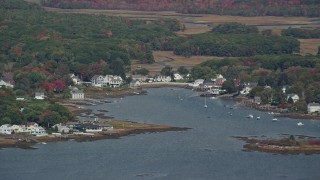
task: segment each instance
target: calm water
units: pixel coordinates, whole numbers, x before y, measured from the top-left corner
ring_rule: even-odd
[[[320,155],[277,155],[255,152],[247,152],[241,151],[243,143],[231,137],[236,135],[245,136],[249,135],[256,136],[264,135],[277,137],[286,134],[307,135],[320,137],[320,122],[309,120],[295,120],[284,118],[278,118],[280,122],[271,122],[272,116],[268,114],[250,109],[240,108],[229,109],[224,106],[234,106],[234,101],[214,99],[207,99],[208,108],[204,109],[204,98],[200,98],[191,90],[167,88],[163,89],[150,89],[147,96],[133,96],[120,99],[111,99],[115,102],[91,107],[97,110],[108,109],[107,115],[111,115],[118,119],[125,119],[140,122],[169,125],[193,128],[184,132],[169,132],[134,135],[118,139],[79,143],[75,142],[65,142],[49,143],[45,145],[37,145],[38,150],[6,149],[0,150],[0,173],[1,179],[109,179],[114,180],[121,179],[170,179],[210,180],[214,179],[225,180],[240,179],[288,179],[292,180],[299,179],[320,179]],[[256,116],[261,116],[261,120],[244,118],[250,113]],[[299,127],[295,124],[300,121],[306,125]]]

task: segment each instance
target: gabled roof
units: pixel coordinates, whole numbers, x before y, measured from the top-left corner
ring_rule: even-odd
[[[320,106],[320,104],[318,103],[310,103],[308,104],[309,108],[311,106]]]
[[[90,79],[96,79],[102,76],[103,75],[95,75]]]

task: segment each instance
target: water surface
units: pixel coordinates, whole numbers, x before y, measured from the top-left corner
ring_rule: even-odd
[[[130,120],[140,122],[193,128],[191,130],[180,132],[169,132],[142,134],[123,137],[119,139],[110,139],[91,142],[63,142],[49,143],[45,145],[36,145],[37,150],[8,149],[0,150],[0,169],[1,179],[110,179],[114,180],[133,179],[173,179],[208,180],[217,179],[221,180],[246,179],[288,179],[292,180],[299,179],[320,179],[320,155],[276,155],[257,152],[246,152],[242,151],[243,142],[233,138],[230,136],[261,136],[278,137],[282,134],[306,135],[320,137],[320,122],[313,120],[296,120],[285,118],[278,118],[280,122],[272,122],[272,115],[246,108],[234,108],[235,102],[230,100],[212,99],[207,99],[208,108],[204,108],[204,98],[198,97],[196,92],[184,89],[159,88],[159,89],[148,89],[148,95],[134,96],[112,99],[113,103],[104,104],[90,107],[98,114],[101,109],[110,111],[105,115],[111,115],[118,119]],[[244,118],[250,113],[261,118],[261,120]],[[306,125],[299,127],[295,124],[300,121]]]

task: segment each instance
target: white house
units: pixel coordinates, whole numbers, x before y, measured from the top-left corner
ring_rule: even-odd
[[[119,76],[113,76],[113,77],[110,82],[110,87],[115,87],[113,88],[120,87],[123,82],[123,79]]]
[[[104,79],[106,79],[101,75],[94,75],[91,79],[91,85],[97,87],[102,87],[103,83],[104,83]]]
[[[309,103],[307,106],[308,113],[320,112],[320,104],[318,103]]]
[[[174,73],[174,80],[183,80],[184,78],[178,73]]]
[[[84,92],[83,91],[76,88],[75,88],[73,89],[72,89],[71,93],[72,97],[71,98],[75,100],[83,100],[84,98]]]
[[[11,125],[9,124],[5,124],[1,126],[0,127],[0,133],[3,134],[11,134],[12,132]]]
[[[14,86],[11,84],[2,80],[0,80],[0,87],[4,86],[7,87],[13,88]]]
[[[36,123],[28,123],[27,129],[26,131],[33,135],[38,136],[43,136],[47,135],[47,134],[44,128],[40,126]]]
[[[196,80],[192,83],[188,84],[189,86],[194,87],[194,88],[200,86],[198,85],[203,84],[204,80],[205,79],[198,79]]]
[[[294,103],[298,101],[299,100],[299,96],[296,94],[288,94],[287,97],[287,101],[291,98],[292,99]]]
[[[35,99],[42,100],[45,98],[44,93],[45,92],[36,92],[35,95]]]
[[[18,133],[22,133],[27,132],[27,129],[25,125],[12,125],[11,128],[13,132]]]
[[[158,76],[154,78],[154,81],[159,82],[170,82],[171,81],[171,77],[169,76]]]
[[[15,125],[5,124],[1,126],[0,127],[0,134],[6,134],[19,133],[28,132],[26,127],[23,125]]]
[[[141,85],[140,81],[136,80],[132,80],[130,83],[130,87],[133,88],[140,87]]]
[[[57,127],[58,131],[58,132],[63,133],[69,133],[70,132],[70,128],[65,125],[63,125],[60,123],[61,124],[57,124],[53,126],[54,128]]]

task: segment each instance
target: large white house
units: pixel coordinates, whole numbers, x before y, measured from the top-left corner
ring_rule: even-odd
[[[57,127],[58,131],[58,132],[63,133],[69,133],[71,129],[67,126],[66,125],[62,125],[61,123],[59,124],[57,124],[53,126],[54,128]]]
[[[27,129],[26,131],[33,135],[38,136],[43,136],[47,135],[47,134],[44,128],[40,126],[36,123],[30,123],[27,125]]]
[[[107,86],[108,87],[120,87],[123,82],[123,80],[120,76],[108,75],[104,76],[100,75],[97,75],[93,76],[91,80],[92,86],[99,87]]]
[[[0,134],[4,134],[21,133],[29,133],[33,135],[40,136],[42,136],[47,135],[47,134],[44,128],[40,126],[36,123],[29,123],[27,126],[23,125],[15,125],[5,124],[1,126],[0,127]]]
[[[190,86],[194,88],[199,87],[200,84],[203,84],[204,80],[205,79],[199,79],[195,80],[193,83],[187,84]]]
[[[102,87],[102,86],[104,82],[104,78],[105,80],[104,76],[100,75],[94,75],[91,79],[91,85],[97,87]]]
[[[107,75],[104,77],[103,86],[113,87],[116,88],[116,87],[120,87],[123,82],[123,79],[119,76],[109,75]]]
[[[169,76],[156,76],[154,79],[155,82],[170,82],[171,81],[171,77]]]
[[[83,100],[84,98],[84,93],[81,89],[80,91],[77,87],[69,87],[71,90],[71,98],[75,100]]]

